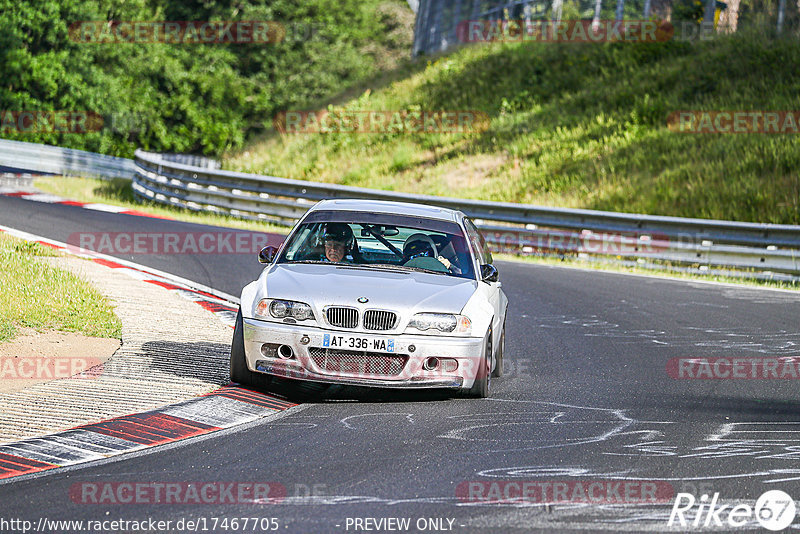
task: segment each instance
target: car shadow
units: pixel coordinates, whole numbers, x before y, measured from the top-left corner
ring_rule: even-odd
[[[229,364],[230,358],[230,344],[195,342],[151,341],[143,344],[141,354],[135,362],[126,362],[123,354],[116,364],[116,374],[138,378],[144,377],[153,372],[173,375],[177,377],[207,381],[221,386],[230,384]],[[273,378],[268,385],[248,385],[244,387],[284,398],[294,403],[323,403],[346,402],[374,403],[447,401],[459,397],[456,391],[444,389],[402,390],[353,386],[328,385],[320,383],[278,378]]]
[[[346,402],[369,403],[393,403],[445,401],[457,398],[457,394],[451,390],[434,389],[416,390],[400,390],[381,388],[333,385],[295,380],[273,378],[269,385],[256,388],[260,391],[280,396],[297,403],[329,403]]]

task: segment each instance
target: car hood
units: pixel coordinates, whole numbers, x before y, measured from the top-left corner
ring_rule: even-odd
[[[370,308],[389,309],[409,313],[424,311],[451,313],[460,313],[477,288],[477,281],[457,277],[417,272],[404,272],[385,269],[315,264],[277,264],[267,271],[262,279],[266,297],[302,301],[319,310],[324,306],[333,304],[351,306],[365,309]],[[357,302],[362,297],[369,299],[367,303]]]

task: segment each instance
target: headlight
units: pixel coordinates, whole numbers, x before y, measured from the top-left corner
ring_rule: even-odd
[[[296,320],[301,321],[314,318],[313,312],[310,306],[304,303],[300,302],[294,302],[291,308],[291,314]]]
[[[255,315],[261,317],[270,317],[278,319],[291,318],[300,321],[314,319],[314,315],[311,307],[307,304],[302,302],[274,299],[262,299],[257,305],[255,311]]]
[[[422,331],[433,329],[447,333],[469,334],[471,331],[471,322],[469,318],[464,315],[432,313],[419,313],[414,315],[409,323],[409,327]]]
[[[276,318],[284,318],[288,314],[290,307],[290,303],[286,301],[276,300],[271,303],[269,307],[270,314]]]

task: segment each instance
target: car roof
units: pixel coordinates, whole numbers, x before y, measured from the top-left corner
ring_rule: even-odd
[[[308,211],[320,211],[324,210],[341,211],[362,211],[376,213],[381,213],[416,216],[455,222],[459,222],[463,214],[459,211],[433,206],[421,204],[389,201],[358,199],[332,199],[320,201]]]

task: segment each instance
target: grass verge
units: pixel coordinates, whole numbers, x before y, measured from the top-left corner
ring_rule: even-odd
[[[71,273],[51,266],[41,260],[41,256],[55,256],[60,254],[40,244],[20,240],[0,233],[0,343],[13,338],[16,333],[16,327],[28,327],[41,331],[47,329],[79,333],[94,337],[120,338],[121,334],[121,324],[108,301],[86,281]]]

